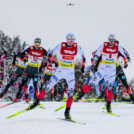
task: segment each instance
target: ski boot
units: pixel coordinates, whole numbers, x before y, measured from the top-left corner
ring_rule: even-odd
[[[38,105],[39,105],[40,100],[38,99],[37,99],[34,101],[35,102],[28,106],[29,107],[25,110],[29,110],[33,109]]]
[[[71,120],[70,109],[69,107],[66,107],[65,114],[64,112],[65,119],[70,120]]]
[[[72,99],[76,102],[78,102],[78,100],[80,100],[84,95],[84,93],[82,89],[81,92],[75,94],[74,98]]]
[[[107,101],[107,105],[106,106],[107,112],[112,113],[111,104],[112,103]]]

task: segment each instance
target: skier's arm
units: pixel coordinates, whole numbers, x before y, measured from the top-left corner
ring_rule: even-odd
[[[82,63],[81,70],[83,74],[84,72],[85,64],[86,60],[85,56],[81,48],[81,47],[78,46],[78,53],[81,55],[82,59]]]
[[[100,45],[99,47],[95,52],[95,56],[93,58],[95,62],[94,66],[93,64],[93,69],[92,70],[94,74],[97,70],[99,64],[102,59],[102,53],[104,44]]]
[[[48,51],[48,56],[51,55],[55,54],[56,52],[60,51],[61,47],[61,44],[58,45],[53,49],[49,52]]]
[[[130,56],[130,55],[123,47],[124,53],[126,56],[129,63],[131,61]]]
[[[100,57],[102,54],[102,52],[104,44],[100,45],[99,47],[95,52],[95,56]]]
[[[53,54],[54,54],[59,51],[60,51],[61,47],[61,44],[58,45],[53,49],[49,52],[48,53],[47,55],[49,59],[53,64],[54,62],[52,58],[51,58]]]
[[[119,55],[121,55],[123,57],[127,58],[127,57],[123,48],[119,45]]]
[[[43,48],[43,55],[47,56],[48,52]]]
[[[25,54],[28,53],[29,53],[30,48],[28,48],[22,52],[20,52],[18,53],[18,57],[24,58]]]

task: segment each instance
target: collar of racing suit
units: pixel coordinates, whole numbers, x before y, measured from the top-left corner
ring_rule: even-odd
[[[71,48],[73,46],[69,46],[66,41],[66,44],[68,48]]]
[[[113,47],[115,45],[110,45],[108,41],[108,43],[109,47]]]

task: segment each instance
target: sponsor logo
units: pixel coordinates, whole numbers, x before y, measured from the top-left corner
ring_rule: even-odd
[[[105,49],[109,52],[115,52],[116,50],[117,49],[113,49],[113,50],[109,48]]]
[[[41,55],[41,53],[33,52],[32,53],[32,54],[40,56],[38,55]]]
[[[100,72],[97,72],[97,76],[98,74],[99,78],[102,78],[102,74],[101,76]]]
[[[107,61],[114,61],[114,59],[112,59],[106,58]]]
[[[64,63],[72,63],[72,61],[63,60]]]
[[[64,50],[64,52],[70,54],[74,54],[75,52],[76,51],[72,51]]]
[[[52,78],[57,82],[58,82],[58,78],[54,75],[52,75]]]

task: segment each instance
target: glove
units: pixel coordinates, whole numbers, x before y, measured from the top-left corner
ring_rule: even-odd
[[[93,74],[94,73],[97,72],[97,66],[94,66],[92,69]]]
[[[132,62],[131,61],[130,57],[127,57],[128,62]]]
[[[57,69],[58,65],[55,61],[55,66]]]
[[[128,67],[128,63],[126,61],[124,64],[124,68],[127,68]]]
[[[82,67],[81,70],[82,73],[84,73],[84,67]]]
[[[24,57],[24,62],[26,63],[28,61],[26,57]]]

